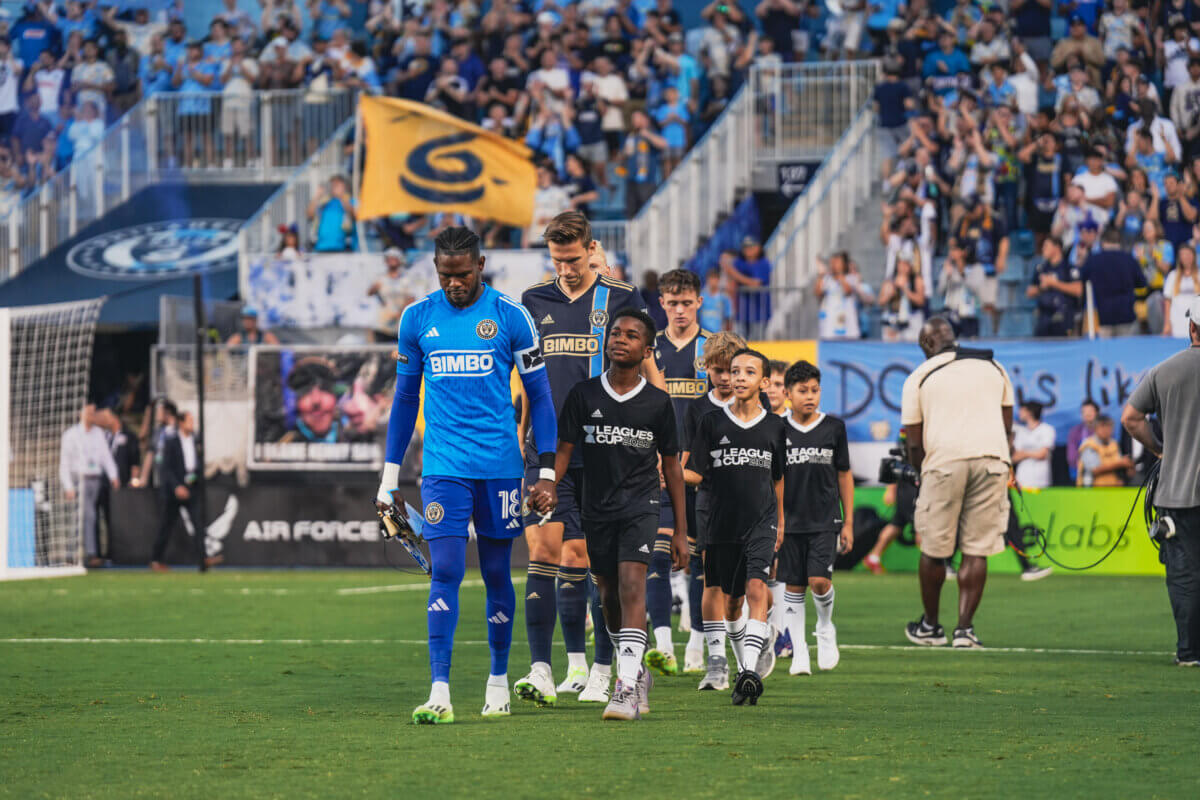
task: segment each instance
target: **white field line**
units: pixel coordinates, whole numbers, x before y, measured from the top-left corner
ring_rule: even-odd
[[[381,585],[375,586],[342,588],[335,591],[341,596],[414,591],[428,591],[428,583],[412,583]],[[468,579],[461,582],[460,587],[484,587],[483,579]],[[511,580],[514,586],[523,585],[525,581],[525,577],[515,577]]]
[[[124,638],[88,637],[73,638],[59,637],[30,637],[26,638],[0,638],[0,644],[20,645],[25,644],[145,644],[254,645],[369,645],[426,646],[426,640],[414,639],[330,639],[166,638],[140,637]],[[975,650],[959,649],[948,647],[921,647],[913,645],[839,644],[840,649],[867,651],[905,651],[913,653],[935,651],[982,654],[1038,654],[1104,656],[1173,656],[1171,651],[1084,649],[1060,648],[990,647]],[[482,640],[456,640],[455,645],[486,646],[489,642]],[[514,639],[513,645],[526,644]]]

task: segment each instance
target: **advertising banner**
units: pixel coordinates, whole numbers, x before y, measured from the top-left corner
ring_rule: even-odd
[[[256,308],[265,327],[314,328],[336,327],[394,331],[403,305],[439,289],[432,253],[412,253],[398,281],[388,281],[385,291],[372,293],[371,289],[386,275],[383,257],[377,253],[339,253],[335,254],[309,254],[288,258],[272,255],[254,256],[250,258],[247,302]],[[547,250],[498,250],[486,252],[484,279],[494,288],[518,300],[525,288],[554,276]]]
[[[1065,432],[1079,420],[1079,408],[1084,399],[1096,402],[1102,410],[1116,418],[1147,370],[1187,346],[1178,339],[1148,336],[1103,340],[1061,340],[993,341],[977,345],[994,350],[996,360],[1006,368],[1013,383],[1018,405],[1028,399],[1044,404],[1044,419],[1065,437]],[[916,345],[898,343],[822,341],[819,347],[823,410],[845,419],[850,440],[860,442],[893,440],[899,435],[901,394],[904,379],[925,359]]]
[[[1034,525],[1044,531],[1046,543],[1045,556],[1040,545],[1029,539],[1024,551],[1038,566],[1050,566],[1060,571],[1069,571],[1055,565],[1046,555],[1066,566],[1079,568],[1091,565],[1111,550],[1111,554],[1099,564],[1083,573],[1101,575],[1164,575],[1157,549],[1147,535],[1140,499],[1130,516],[1138,490],[1131,488],[1055,488],[1038,491],[1026,490],[1020,500],[1014,495],[1017,517],[1023,527]],[[918,548],[895,543],[884,553],[882,561],[888,571],[916,571],[919,555]],[[892,518],[895,509],[883,503],[884,488],[857,488],[855,494],[856,506],[869,506],[876,509],[884,520]],[[1019,572],[1018,562],[1011,548],[989,560],[989,571],[1000,573]],[[1129,524],[1124,536],[1119,536],[1128,516]]]
[[[387,425],[395,387],[395,368],[389,344],[353,349],[312,346],[258,346],[251,349],[250,367],[252,411],[248,465],[251,469],[292,470],[380,470],[383,464]],[[412,480],[420,473],[420,433],[410,445],[401,476]]]

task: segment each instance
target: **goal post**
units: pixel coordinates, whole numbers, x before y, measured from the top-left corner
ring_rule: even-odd
[[[85,301],[18,308],[0,308],[0,580],[84,574],[79,504],[66,498],[59,476],[60,448],[63,433],[76,422],[87,397],[96,324],[104,297]]]

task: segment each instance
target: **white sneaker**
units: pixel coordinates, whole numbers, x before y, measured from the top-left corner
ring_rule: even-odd
[[[706,666],[704,650],[694,650],[690,649],[685,651],[684,666],[684,673],[699,673],[705,671]]]
[[[601,673],[598,665],[593,664],[584,689],[578,695],[579,702],[587,702],[608,704],[610,698],[610,691],[611,673],[607,674]]]
[[[793,654],[792,663],[789,669],[789,675],[811,675],[812,673],[810,654],[807,644],[804,638],[797,640],[793,637]]]
[[[586,688],[589,674],[587,668],[570,668],[565,678],[557,687],[557,692],[565,694],[578,694]]]
[[[817,655],[818,667],[822,670],[830,670],[837,666],[840,660],[840,653],[837,645],[836,634],[836,628],[831,624],[828,628],[815,630],[815,636],[817,643]]]
[[[510,701],[510,693],[507,687],[494,686],[489,684],[486,688],[485,695],[485,702],[480,715],[487,717],[511,716]]]
[[[549,670],[543,667],[535,666],[528,675],[514,684],[514,690],[521,699],[533,702],[542,707],[555,705],[557,698],[556,688]]]

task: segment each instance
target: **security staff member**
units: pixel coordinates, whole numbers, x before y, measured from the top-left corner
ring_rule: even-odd
[[[901,413],[911,464],[920,471],[921,480],[914,521],[922,536],[919,572],[924,616],[906,626],[906,638],[919,645],[943,645],[948,642],[938,619],[940,592],[946,576],[945,560],[959,548],[963,557],[958,571],[959,615],[952,641],[954,647],[972,648],[981,646],[973,628],[973,619],[986,583],[987,557],[1004,551],[1010,504],[1007,491],[1011,468],[1011,442],[1014,394],[1008,374],[992,357],[991,351],[958,348],[951,324],[943,317],[932,317],[923,327],[918,341],[927,358],[903,383]]]
[[[167,435],[163,442],[158,484],[162,517],[149,568],[156,572],[165,572],[169,570],[163,560],[175,521],[180,518],[193,541],[196,557],[202,571],[216,562],[206,558],[204,532],[195,530],[194,521],[197,516],[195,486],[199,468],[194,438],[195,423],[193,414],[186,411],[179,415],[177,432]]]
[[[1176,663],[1182,666],[1200,666],[1200,297],[1194,297],[1188,309],[1190,348],[1153,367],[1131,396],[1122,414],[1122,423],[1130,434],[1162,459],[1158,488],[1154,500],[1159,513],[1174,525],[1174,535],[1162,540],[1160,556],[1165,564],[1167,589],[1177,627]],[[1162,442],[1158,441],[1147,417],[1150,413],[1156,415],[1162,426]]]

